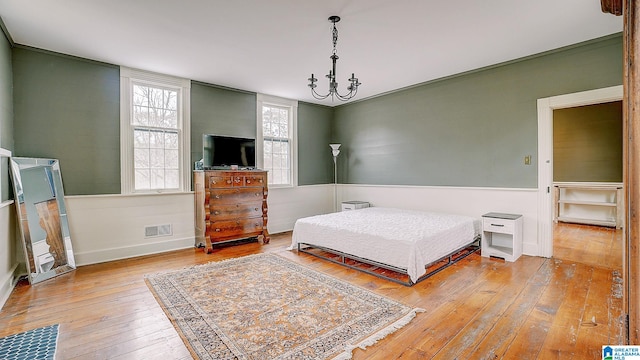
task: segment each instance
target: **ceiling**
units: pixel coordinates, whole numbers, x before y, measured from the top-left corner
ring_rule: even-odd
[[[324,76],[328,73],[332,48],[330,15],[339,15],[338,66],[339,91],[345,92],[350,73],[355,73],[362,83],[357,100],[439,78],[535,54],[622,31],[622,18],[601,12],[600,0],[397,0],[234,0],[191,0],[187,1],[151,0],[0,0],[0,15],[15,43],[109,63],[183,77],[203,82],[332,106],[341,104],[336,100],[317,101],[311,97],[307,83],[312,71],[319,79],[318,91],[327,93],[328,85]]]

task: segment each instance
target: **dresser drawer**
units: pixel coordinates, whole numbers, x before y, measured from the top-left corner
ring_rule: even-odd
[[[261,175],[253,175],[245,176],[244,179],[244,186],[249,187],[262,187],[266,184],[266,179],[264,175],[260,174]]]
[[[236,188],[234,189],[215,189],[207,191],[208,197],[206,202],[208,202],[210,207],[216,203],[223,204],[231,204],[253,202],[260,201],[263,199],[264,193],[262,188]]]
[[[234,238],[239,238],[239,236],[245,236],[247,237],[259,235],[263,230],[263,217],[257,217],[257,218],[238,220],[230,220],[207,222],[207,231],[206,235],[211,239],[211,242],[222,241]]]
[[[514,234],[514,221],[509,219],[491,218],[483,217],[483,231],[489,232],[509,234]]]
[[[234,176],[210,176],[208,179],[208,188],[229,188],[234,186]]]
[[[235,219],[242,219],[258,217],[262,217],[263,213],[263,208],[262,199],[258,202],[230,204],[222,204],[218,202],[212,203],[209,206],[209,211],[205,219],[212,221]]]

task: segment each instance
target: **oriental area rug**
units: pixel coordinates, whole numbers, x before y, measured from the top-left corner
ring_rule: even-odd
[[[423,309],[413,309],[395,301],[313,270],[273,254],[259,254],[201,265],[181,270],[144,276],[145,280],[192,354],[197,359],[350,359],[354,348],[366,348],[410,322]]]

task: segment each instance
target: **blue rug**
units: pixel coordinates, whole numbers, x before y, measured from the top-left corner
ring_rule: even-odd
[[[0,338],[0,359],[5,360],[54,360],[58,335],[58,329],[59,325],[55,324],[50,326],[34,329],[21,333]]]

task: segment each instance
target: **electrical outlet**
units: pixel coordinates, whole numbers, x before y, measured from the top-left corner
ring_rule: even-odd
[[[524,157],[524,164],[527,165],[531,165],[531,155],[528,155]]]

